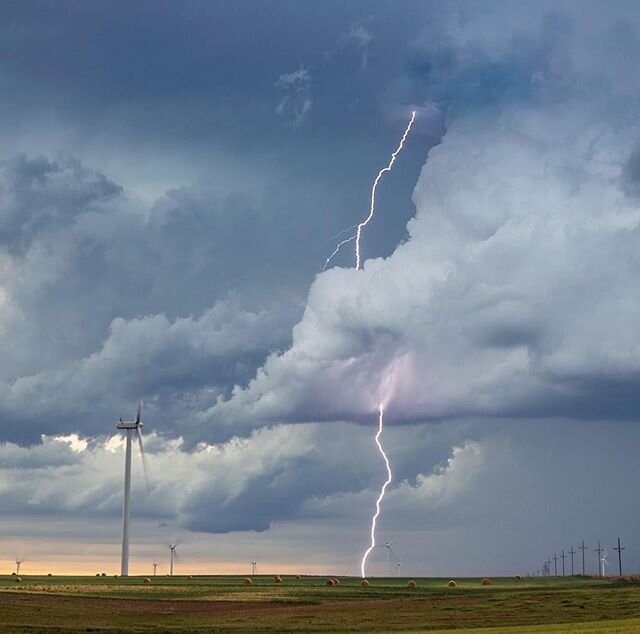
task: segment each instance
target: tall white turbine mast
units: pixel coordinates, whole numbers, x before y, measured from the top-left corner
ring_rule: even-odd
[[[178,544],[177,543],[173,545],[169,544],[170,552],[170,576],[173,576],[174,564],[174,559],[176,552],[176,548]]]
[[[605,567],[608,562],[606,558],[607,553],[605,549],[600,560],[601,570],[601,575],[603,578],[607,576],[606,575]]]
[[[153,576],[157,576],[156,575],[157,570],[158,562],[154,561],[152,565],[153,565]]]
[[[19,576],[20,570],[20,566],[22,562],[22,560],[21,559],[17,559],[16,562],[16,575]]]
[[[122,419],[116,424],[117,429],[126,430],[125,476],[124,481],[123,526],[122,535],[121,576],[128,576],[129,552],[129,525],[130,503],[131,481],[131,469],[132,437],[133,432],[137,436],[143,467],[145,482],[147,481],[146,470],[146,464],[143,447],[141,429],[143,425],[141,419],[142,401],[139,401],[135,421],[123,421]]]
[[[252,571],[252,575],[254,576],[256,575],[256,571],[257,561],[253,560],[251,561]]]

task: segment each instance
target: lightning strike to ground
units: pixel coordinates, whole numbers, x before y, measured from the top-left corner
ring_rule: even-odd
[[[374,181],[371,192],[371,201],[369,214],[365,220],[360,223],[342,231],[334,237],[337,237],[355,227],[357,232],[352,236],[340,242],[332,254],[327,259],[322,269],[324,271],[343,245],[354,240],[356,243],[355,251],[356,257],[356,270],[360,269],[361,256],[360,241],[363,229],[372,219],[375,213],[376,195],[376,191],[380,180],[385,172],[390,172],[395,162],[397,157],[402,150],[406,140],[410,132],[416,116],[416,111],[412,111],[411,117],[402,137],[399,145],[392,155],[388,165],[380,170]]]
[[[378,431],[376,434],[375,439],[378,449],[384,460],[387,472],[387,478],[382,487],[379,495],[376,501],[376,511],[372,518],[370,534],[370,545],[363,555],[361,563],[361,575],[364,580],[365,576],[365,568],[367,559],[370,553],[375,547],[375,533],[377,521],[381,511],[381,504],[386,492],[388,486],[392,480],[392,473],[389,460],[380,441],[380,437],[383,431],[384,406],[380,403],[379,410],[379,420]]]

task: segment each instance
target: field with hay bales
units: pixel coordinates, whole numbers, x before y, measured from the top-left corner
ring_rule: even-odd
[[[474,579],[408,579],[390,578],[370,579],[367,586],[359,578],[295,576],[253,576],[137,577],[121,578],[101,576],[84,577],[22,576],[17,581],[15,576],[0,576],[0,630],[13,632],[40,631],[60,632],[77,631],[250,632],[444,632],[448,631],[511,634],[529,632],[566,632],[574,634],[627,633],[640,631],[640,579],[604,580],[575,577],[514,579],[510,578]]]

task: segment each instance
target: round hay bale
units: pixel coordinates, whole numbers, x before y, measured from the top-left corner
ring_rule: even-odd
[[[48,573],[47,575],[48,577],[52,577],[52,573]]]
[[[364,587],[368,587],[370,585],[368,580],[364,579],[361,582],[361,586]]]
[[[278,575],[277,574],[274,578],[274,582],[277,584],[281,584],[282,582],[282,578]]]
[[[193,578],[193,575],[189,575],[188,578],[188,579],[193,580],[194,576]]]
[[[490,586],[492,585],[492,581],[488,578],[484,578],[481,583],[483,587],[484,586]]]
[[[100,577],[101,576],[100,573],[96,573],[96,577]]]
[[[118,574],[114,574],[113,577],[117,579],[118,577],[119,579],[119,575]]]
[[[335,584],[335,583],[334,579],[330,578],[328,578],[325,583],[328,586],[334,586]]]
[[[16,575],[15,574],[14,582],[18,583],[22,581],[21,577],[20,577]]]
[[[515,575],[514,579],[517,581],[521,580],[522,579],[521,575]]]
[[[295,576],[296,580],[300,580],[301,579],[301,575],[298,574]]]
[[[455,581],[454,580],[450,580],[447,585],[451,588],[455,588],[457,585]]]
[[[416,587],[416,582],[413,580],[409,580],[407,584],[407,587],[411,589],[415,589]]]
[[[333,578],[335,585],[339,585],[340,584],[340,580],[337,578]]]
[[[253,583],[251,578],[246,578],[243,580],[243,584],[246,585],[252,585],[252,583]]]
[[[16,572],[12,572],[11,575],[12,576],[17,576],[17,573]]]
[[[102,572],[101,575],[102,577],[106,577],[108,575],[104,572]]]
[[[143,581],[144,584],[149,584],[151,583],[151,579],[147,577],[148,578],[144,578]]]

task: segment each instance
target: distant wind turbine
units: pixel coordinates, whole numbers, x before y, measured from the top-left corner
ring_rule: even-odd
[[[129,520],[130,508],[131,474],[132,433],[135,433],[138,441],[142,462],[145,483],[147,483],[146,462],[143,448],[141,427],[143,426],[141,419],[142,401],[139,401],[135,421],[123,421],[122,419],[116,424],[117,429],[126,430],[125,474],[124,487],[123,519],[122,542],[121,569],[121,576],[128,576],[129,558]]]
[[[254,576],[256,575],[256,571],[257,561],[253,560],[251,561],[252,571],[252,575]]]
[[[600,560],[601,568],[601,576],[605,578],[606,574],[605,567],[608,562],[606,558],[607,554],[607,550],[604,550],[602,556]]]
[[[176,543],[172,545],[171,544],[169,545],[170,551],[170,576],[173,576],[174,564],[174,559],[176,555],[176,548],[178,544],[179,543]]]
[[[396,568],[398,575],[399,573],[399,569],[401,565],[400,561],[393,550],[391,541],[388,541],[383,544],[383,547],[387,549],[387,559],[390,577],[393,573],[394,567]],[[395,566],[393,566],[393,562],[395,562]]]

